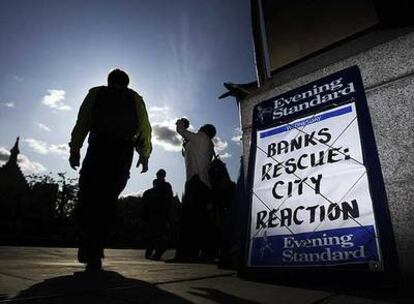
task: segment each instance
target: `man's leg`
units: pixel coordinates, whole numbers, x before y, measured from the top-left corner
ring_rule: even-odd
[[[166,252],[167,248],[167,238],[168,240],[167,233],[167,227],[166,221],[167,223],[167,218],[164,216],[160,215],[160,222],[161,226],[158,228],[157,235],[155,239],[155,252],[153,256],[151,257],[155,260],[160,260],[163,254]],[[164,225],[161,224],[164,223]]]
[[[198,179],[197,184],[197,201],[199,205],[199,214],[200,230],[199,228],[200,239],[202,239],[202,243],[200,244],[201,254],[202,258],[209,260],[213,260],[217,257],[218,253],[218,236],[216,224],[216,211],[212,199],[211,191],[209,187],[205,185],[202,181]]]
[[[82,263],[93,263],[99,260],[102,254],[99,242],[96,237],[96,226],[99,225],[99,217],[95,214],[99,204],[98,198],[99,190],[100,165],[102,162],[102,153],[100,148],[97,144],[91,143],[88,147],[80,172],[79,185],[78,200],[76,208],[76,218],[79,230],[80,230],[80,241],[78,253],[78,260]]]
[[[180,226],[179,241],[179,247],[177,251],[177,256],[180,257],[193,259],[198,257],[199,252],[200,248],[199,243],[200,242],[198,233],[199,229],[198,217],[199,213],[197,209],[196,195],[196,191],[193,179],[189,180],[191,181],[186,182],[185,191],[183,199],[182,215],[181,220]]]
[[[157,248],[152,258],[155,260],[160,260],[162,256],[166,251],[167,250],[165,246],[162,247],[158,248]]]
[[[131,145],[109,145],[105,143],[96,142],[89,145],[88,150],[82,165],[79,182],[79,189],[77,211],[77,219],[81,234],[80,244],[78,254],[79,262],[86,263],[94,269],[101,267],[101,260],[104,256],[104,246],[115,220],[116,209],[118,196],[124,188],[129,177],[129,170],[132,162],[133,150]]]
[[[152,256],[154,251],[154,247],[153,249],[152,245],[148,245],[145,251],[145,257],[146,259],[150,259]]]
[[[129,178],[129,171],[132,163],[133,153],[133,149],[132,145],[120,145],[111,145],[109,149],[107,158],[105,160],[104,172],[102,173],[103,179],[100,185],[100,201],[102,205],[99,209],[102,212],[99,217],[101,219],[98,226],[99,227],[97,236],[102,248],[102,252],[115,227],[117,223],[118,205],[118,197],[125,187]]]
[[[145,258],[148,259],[152,257],[154,252],[154,246],[155,248],[154,241],[154,233],[152,228],[151,218],[149,223],[147,223],[146,239],[145,241],[146,245]]]
[[[102,241],[99,236],[100,215],[96,214],[96,210],[100,210],[96,206],[98,202],[94,188],[93,182],[86,180],[84,176],[81,175],[79,184],[80,188],[79,192],[77,210],[77,220],[80,231],[80,241],[78,253],[78,260],[82,263],[99,263],[97,262],[103,255]]]

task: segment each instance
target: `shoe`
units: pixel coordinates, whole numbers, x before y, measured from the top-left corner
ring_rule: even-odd
[[[99,258],[97,259],[96,259],[89,261],[86,263],[86,267],[85,271],[89,271],[87,272],[94,271],[98,271],[102,269],[102,262],[100,258]]]
[[[151,258],[153,255],[153,250],[148,250],[148,248],[145,252],[145,259],[151,259]]]
[[[150,260],[156,261],[160,261],[161,257],[159,256],[154,255],[148,258]]]

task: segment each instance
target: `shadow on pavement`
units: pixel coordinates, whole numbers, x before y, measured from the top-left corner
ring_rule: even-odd
[[[82,272],[76,272],[72,275],[63,276],[47,279],[26,289],[10,300],[17,303],[74,303],[78,304],[105,303],[111,304],[132,302],[135,303],[191,303],[185,299],[163,290],[149,283],[134,279],[127,278],[116,272],[110,271],[99,271],[94,273]]]
[[[247,280],[272,285],[278,285],[295,288],[301,288],[311,290],[317,290],[331,293],[329,297],[336,296],[349,296],[362,298],[373,301],[390,301],[394,303],[412,303],[412,295],[405,290],[402,286],[399,286],[397,281],[390,278],[385,278],[385,273],[375,272],[360,272],[344,271],[340,273],[333,271],[316,271],[312,270],[306,271],[296,271],[279,271],[277,279],[272,272],[266,273],[260,278],[249,276],[242,277]]]
[[[197,292],[193,291],[189,291],[190,294],[197,296],[222,304],[260,304],[259,302],[247,300],[233,295],[228,294],[216,289],[208,288],[194,287],[192,288],[197,290]]]

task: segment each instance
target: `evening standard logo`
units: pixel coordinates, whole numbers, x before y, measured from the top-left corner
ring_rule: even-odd
[[[274,100],[273,119],[279,119],[285,116],[291,115],[317,106],[351,94],[356,92],[354,83],[350,82],[346,84],[343,83],[343,78],[342,77],[321,85],[314,85],[309,89],[307,90],[289,97],[282,97]]]
[[[282,261],[285,263],[299,263],[322,262],[337,262],[362,259],[367,258],[365,247],[364,245],[356,246],[353,241],[354,234],[349,234],[338,236],[328,236],[325,232],[319,237],[298,240],[293,236],[286,236],[283,240]],[[297,252],[297,249],[305,249],[309,249],[305,252]],[[316,248],[316,252],[312,250]]]
[[[262,266],[271,265],[295,266],[338,265],[349,263],[355,264],[376,261],[379,259],[375,239],[372,235],[376,229],[371,225],[354,227],[342,228],[287,235],[267,235],[267,231],[264,231],[263,236],[253,238],[253,249],[251,257],[251,261],[253,265]]]

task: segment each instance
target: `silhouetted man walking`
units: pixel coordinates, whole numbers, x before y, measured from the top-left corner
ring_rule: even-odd
[[[157,178],[153,182],[153,188],[149,189],[143,193],[143,200],[147,222],[147,243],[145,255],[146,259],[160,260],[162,256],[168,247],[168,233],[171,207],[173,196],[171,184],[165,181],[166,171],[161,168],[157,173]]]
[[[216,130],[214,126],[210,124],[203,125],[196,133],[187,130],[189,123],[186,119],[179,119],[176,123],[176,131],[184,138],[183,149],[183,155],[185,160],[186,174],[186,181],[183,201],[179,240],[176,256],[172,261],[192,261],[200,259],[213,259],[216,255],[217,244],[216,235],[211,219],[212,201],[209,177],[208,171],[214,154],[214,146],[212,139],[216,134]]]
[[[105,242],[115,221],[116,207],[118,197],[126,185],[133,157],[134,146],[139,154],[137,166],[142,165],[142,174],[148,170],[148,160],[152,149],[151,140],[151,130],[144,102],[141,96],[133,90],[128,88],[129,78],[127,74],[119,69],[115,69],[108,74],[108,85],[92,88],[87,95],[80,108],[77,121],[71,135],[69,163],[74,170],[80,165],[80,150],[85,138],[89,132],[87,152],[80,171],[78,201],[76,216],[81,235],[78,257],[79,262],[87,264],[87,269],[98,269],[102,268],[101,259],[105,256],[103,254]]]

